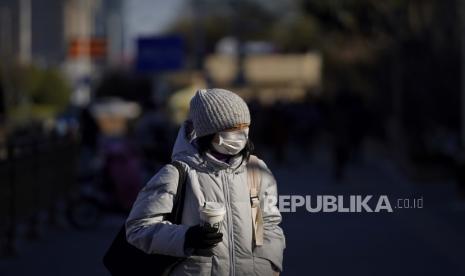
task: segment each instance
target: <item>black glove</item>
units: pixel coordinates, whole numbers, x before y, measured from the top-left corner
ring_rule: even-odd
[[[184,248],[203,249],[208,249],[212,248],[217,244],[222,241],[223,233],[217,232],[217,228],[208,228],[198,225],[190,227],[187,231],[186,230]]]

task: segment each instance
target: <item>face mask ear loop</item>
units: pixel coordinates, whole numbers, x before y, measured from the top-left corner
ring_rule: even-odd
[[[222,145],[224,141],[221,135],[222,134],[218,134],[218,140],[219,138],[218,145]]]

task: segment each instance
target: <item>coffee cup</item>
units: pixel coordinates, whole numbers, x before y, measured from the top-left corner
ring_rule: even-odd
[[[201,226],[208,228],[214,228],[218,230],[216,231],[220,231],[221,227],[226,211],[224,204],[216,202],[205,202],[203,206],[200,206],[199,210],[201,223],[200,222]]]

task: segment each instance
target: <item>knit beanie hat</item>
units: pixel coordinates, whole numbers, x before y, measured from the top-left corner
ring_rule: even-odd
[[[190,102],[190,112],[189,116],[193,123],[195,132],[197,137],[200,137],[219,132],[236,126],[240,124],[250,124],[250,112],[244,100],[236,94],[230,91],[223,89],[213,88],[215,89],[202,89],[198,90]]]

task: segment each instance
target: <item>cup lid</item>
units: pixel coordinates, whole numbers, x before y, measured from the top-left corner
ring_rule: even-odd
[[[202,212],[207,213],[214,215],[222,214],[226,212],[224,204],[217,202],[205,202],[204,205],[199,208]]]

